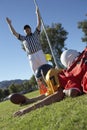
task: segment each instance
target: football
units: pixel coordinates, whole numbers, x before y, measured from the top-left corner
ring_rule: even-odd
[[[14,93],[10,95],[9,98],[12,103],[17,104],[21,104],[19,105],[26,103],[27,98],[23,95],[18,93]]]

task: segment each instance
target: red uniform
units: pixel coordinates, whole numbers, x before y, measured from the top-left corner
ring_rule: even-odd
[[[60,86],[62,86],[64,90],[65,89],[68,89],[73,88],[78,89],[78,91],[87,93],[87,47],[80,55],[78,58],[70,68],[61,72],[58,76],[59,82],[60,82]]]

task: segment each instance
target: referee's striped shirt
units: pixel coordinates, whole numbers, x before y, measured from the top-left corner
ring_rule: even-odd
[[[28,54],[32,54],[42,49],[40,41],[40,31],[36,28],[35,32],[28,36],[23,36],[20,34],[19,33],[19,38],[18,39],[23,42],[23,41],[27,41],[28,44],[26,45],[28,50]]]

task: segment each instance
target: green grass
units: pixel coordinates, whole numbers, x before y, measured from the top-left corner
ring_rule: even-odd
[[[13,117],[13,113],[20,109],[27,107],[29,105],[23,106],[20,107],[20,106],[13,104],[9,101],[5,101],[0,103],[0,130],[87,130],[87,95],[84,95],[79,97],[73,98],[66,98],[60,102],[54,103],[48,106],[46,106],[42,108],[36,110],[26,114],[20,117]],[[37,91],[30,93],[25,96],[30,97],[36,96],[40,93]]]

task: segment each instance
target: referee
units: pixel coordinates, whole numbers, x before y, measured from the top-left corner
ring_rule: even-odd
[[[11,23],[11,21],[7,16],[6,20],[13,35],[17,37],[16,38],[20,40],[21,42],[22,40],[22,43],[27,53],[29,60],[32,71],[33,69],[34,74],[35,72],[38,68],[39,67],[42,65],[47,63],[47,62],[46,60],[43,52],[42,49],[40,42],[40,34],[41,26],[41,22],[39,10],[36,6],[37,23],[37,26],[33,34],[31,28],[29,25],[25,25],[24,28],[24,33],[27,35],[23,36],[15,31],[15,30]]]

